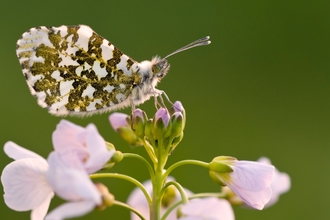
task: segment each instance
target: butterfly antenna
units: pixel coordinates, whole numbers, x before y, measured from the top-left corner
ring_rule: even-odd
[[[191,43],[171,53],[163,58],[164,59],[165,59],[173,55],[186,50],[190,49],[194,47],[208,45],[212,42],[208,40],[211,38],[209,36],[205,36],[207,37],[202,38]]]

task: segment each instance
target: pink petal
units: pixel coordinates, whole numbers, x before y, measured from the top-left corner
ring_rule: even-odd
[[[180,210],[185,217],[180,218],[180,220],[194,220],[192,219],[201,220],[205,220],[203,219],[212,220],[235,220],[234,213],[230,204],[227,200],[214,197],[209,197],[207,198],[195,199],[191,200],[188,204],[182,206]]]
[[[278,201],[280,195],[290,190],[291,184],[290,176],[287,174],[278,172],[278,174],[275,174],[275,178],[274,181],[271,186],[272,191],[272,195],[270,200],[266,205],[266,207],[268,207],[274,204]]]
[[[259,191],[264,189],[270,186],[273,180],[274,176],[274,172],[275,168],[273,166],[256,162],[248,161],[236,161],[234,167],[233,166],[234,172],[230,173],[231,181],[235,183],[238,187],[251,191]]]
[[[166,128],[168,124],[170,119],[170,116],[167,110],[168,109],[163,108],[159,108],[155,115],[155,121],[161,120],[165,123],[164,124]]]
[[[264,189],[260,191],[250,191],[243,188],[241,188],[234,184],[227,184],[228,187],[238,196],[247,204],[252,207],[259,210],[262,210],[267,202],[270,200],[272,193],[271,188],[269,187]]]
[[[84,164],[85,168],[88,173],[92,173],[97,171],[101,169],[105,163],[109,161],[114,152],[108,151],[105,141],[100,134],[99,134],[95,125],[91,124],[84,128],[75,125],[67,121],[63,120],[57,125],[57,129],[53,132],[53,139],[54,147],[57,152],[61,152],[70,150],[74,150],[82,163]]]
[[[50,203],[51,199],[52,199],[54,194],[49,194],[49,195],[39,206],[34,208],[31,213],[31,220],[43,220],[45,217],[47,213]]]
[[[134,118],[138,117],[142,119],[144,119],[145,115],[145,111],[144,113],[141,109],[135,109],[132,114],[132,118]]]
[[[74,154],[71,155],[71,159],[67,161],[68,155],[63,155],[63,153],[53,152],[48,157],[49,168],[47,175],[48,180],[50,184],[58,196],[66,200],[73,201],[87,200],[91,201],[95,204],[101,204],[101,195],[93,183],[90,179],[88,174],[84,169],[78,158],[75,158]],[[69,151],[68,154],[72,153],[72,151]],[[65,160],[63,159],[65,156]]]
[[[233,190],[235,194],[241,198],[245,203],[254,208],[259,209],[263,209],[264,205],[270,200],[272,193],[270,186],[273,180],[274,176],[274,172],[275,168],[273,166],[256,162],[248,161],[236,161],[233,165],[233,172],[229,174],[230,176],[230,180],[225,182],[228,187]]]
[[[57,151],[64,151],[69,149],[70,148],[78,148],[82,146],[84,142],[83,140],[78,140],[76,137],[77,134],[83,132],[84,128],[74,124],[66,120],[61,120],[59,124],[56,126],[56,130],[53,133],[52,137],[54,149]]]
[[[131,193],[128,198],[127,200],[127,204],[131,206],[140,212],[146,219],[147,220],[149,219],[149,206],[147,201],[144,195],[140,189],[141,188],[136,187]],[[148,192],[150,194],[152,191],[152,184],[151,180],[150,180],[143,182],[143,185]],[[132,212],[131,213],[131,220],[140,220],[140,219],[137,215]]]
[[[5,194],[4,195],[5,202],[8,207],[17,211],[24,211],[31,210],[39,206],[49,198],[53,193],[52,189],[48,183],[46,177],[46,173],[48,166],[44,159],[28,158],[15,161],[11,163],[5,167],[2,173],[1,179],[4,189]]]
[[[173,105],[174,106],[172,106],[175,112],[182,112],[184,109],[182,103],[180,101],[176,101]]]
[[[5,153],[11,158],[15,160],[27,158],[34,158],[46,161],[44,158],[37,154],[20,146],[13,142],[9,141],[5,143],[4,148]]]
[[[129,116],[125,114],[121,113],[114,112],[116,113],[112,113],[109,117],[109,120],[111,125],[115,131],[120,127],[124,127],[128,126],[127,120],[126,120]]]
[[[272,205],[278,201],[280,195],[286,192],[290,189],[291,185],[291,180],[289,175],[283,172],[280,172],[276,169],[275,168],[274,179],[271,185],[272,193],[271,199],[270,200],[266,205],[266,207],[268,207]],[[271,165],[271,161],[268,158],[264,157],[262,157],[258,159],[258,162]]]
[[[80,201],[78,202],[72,202],[61,205],[53,210],[46,216],[45,220],[60,220],[74,217],[78,217],[88,213],[94,209],[96,204],[91,201]]]
[[[85,164],[84,163],[85,168],[88,173],[93,173],[103,168],[104,164],[106,164],[111,158],[114,153],[114,151],[109,151],[107,148],[106,143],[102,136],[98,133],[97,128],[92,124],[91,124],[86,127],[84,134],[86,138],[86,142],[85,145],[89,154],[89,156]]]

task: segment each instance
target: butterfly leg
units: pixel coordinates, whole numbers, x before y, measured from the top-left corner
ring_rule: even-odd
[[[170,100],[166,93],[162,90],[160,90],[154,89],[154,93],[153,96],[154,94],[155,106],[157,110],[158,108],[158,106],[165,108],[166,108],[166,107],[163,97],[164,96],[169,103],[173,105],[173,104]],[[158,99],[159,97],[160,102],[159,104]]]

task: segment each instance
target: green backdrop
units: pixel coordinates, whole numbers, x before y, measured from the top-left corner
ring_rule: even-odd
[[[290,192],[282,196],[277,204],[263,211],[235,208],[236,219],[330,219],[329,199],[330,169],[330,102],[330,2],[318,0],[246,1],[173,1],[149,1],[143,0],[109,1],[15,1],[3,0],[0,4],[0,27],[1,105],[0,124],[1,128],[0,145],[11,140],[46,157],[52,149],[51,135],[60,118],[49,115],[47,111],[38,106],[34,97],[30,95],[15,54],[16,41],[29,28],[42,25],[51,26],[86,24],[137,61],[148,59],[155,55],[163,56],[194,40],[207,35],[211,36],[212,44],[206,47],[192,49],[169,58],[171,69],[158,88],[166,91],[172,101],[181,100],[187,112],[187,123],[184,140],[170,157],[169,164],[182,159],[198,159],[210,162],[215,156],[228,155],[247,160],[256,160],[261,156],[268,156],[277,168],[291,175],[292,187]],[[188,165],[172,173],[181,184],[195,192],[216,191],[220,188],[211,181],[206,170]],[[118,150],[145,154],[142,148],[131,148],[113,131],[108,122],[109,113],[85,118],[65,118],[82,126],[94,122],[105,139],[115,144]],[[147,170],[136,160],[127,160],[115,166],[113,172],[130,174],[142,181],[148,179]],[[129,213],[122,208],[114,207],[101,212],[95,211],[80,219],[129,219]],[[103,180],[118,200],[125,201],[134,186],[122,180]],[[7,208],[1,198],[0,203],[1,219],[28,219],[29,213],[18,213]],[[152,100],[140,106],[151,116],[155,111]],[[13,160],[1,152],[0,169]],[[57,198],[52,202],[51,209],[63,201]],[[124,109],[125,114],[131,109]]]

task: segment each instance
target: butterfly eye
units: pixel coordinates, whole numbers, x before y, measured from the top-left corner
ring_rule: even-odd
[[[160,72],[162,68],[163,64],[162,66],[161,63],[157,63],[152,66],[152,70],[153,74],[156,74]]]

